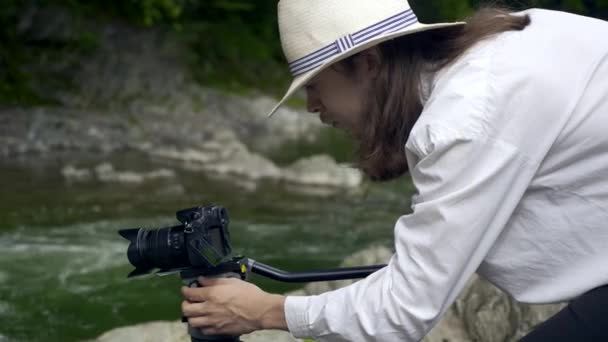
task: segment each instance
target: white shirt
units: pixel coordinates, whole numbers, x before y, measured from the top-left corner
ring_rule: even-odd
[[[472,273],[477,272],[520,302],[543,303],[568,300],[598,286],[608,284],[608,23],[571,14],[541,10],[530,10],[532,24],[524,30],[508,32],[478,44],[455,63],[439,72],[432,83],[430,96],[405,146],[412,179],[417,191],[412,200],[413,213],[399,217],[394,229],[396,252],[387,267],[350,286],[317,296],[286,297],[285,310],[289,331],[298,338],[311,337],[319,341],[418,341],[429,331],[460,293]]]

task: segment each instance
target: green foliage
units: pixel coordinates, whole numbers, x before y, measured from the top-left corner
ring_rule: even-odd
[[[277,95],[284,90],[289,80],[279,41],[276,14],[276,1],[244,0],[216,0],[212,1],[192,1],[186,6],[183,21],[183,35],[193,49],[193,62],[195,74],[202,83],[218,85],[229,90],[243,90],[254,88]]]
[[[101,9],[113,16],[120,17],[145,26],[167,26],[173,28],[191,47],[190,63],[192,62],[194,74],[201,83],[211,85],[232,91],[241,91],[253,88],[278,95],[286,86],[289,80],[284,63],[279,41],[276,14],[277,0],[132,0],[107,3],[103,0],[84,1],[80,0],[69,0],[74,4],[86,3],[89,9]]]
[[[437,0],[433,1],[415,0],[411,0],[410,3],[420,20],[420,21],[430,23],[444,21],[457,21],[471,14],[473,10],[469,2],[460,0]]]
[[[43,30],[42,34],[32,31],[28,23],[37,12],[38,6],[60,7],[54,1],[42,2],[15,0],[6,0],[0,8],[0,104],[21,105],[57,104],[54,100],[35,91],[33,85],[45,81],[60,89],[69,87],[69,81],[61,77],[56,70],[40,70],[39,60],[56,61],[67,69],[72,68],[71,61],[65,57],[71,53],[84,54],[94,52],[97,45],[97,37],[91,32],[82,29],[78,20],[70,21],[56,21],[48,26],[52,30]],[[63,31],[57,28],[57,23],[66,26],[75,25],[69,29],[70,35],[58,37],[45,31]]]
[[[28,86],[29,78],[26,72],[21,68],[20,61],[28,57],[23,50],[19,48],[19,41],[17,33],[17,19],[19,11],[19,0],[6,0],[4,4],[0,8],[0,103],[10,104],[14,104],[22,102],[39,102],[38,98]]]
[[[241,91],[253,88],[278,95],[286,86],[289,80],[284,63],[279,41],[276,14],[276,1],[262,0],[129,0],[114,2],[109,2],[102,0],[69,0],[73,7],[80,8],[83,13],[94,13],[99,10],[113,17],[118,17],[145,26],[167,27],[175,30],[180,38],[186,41],[191,48],[190,60],[195,75],[201,83],[233,91]]]
[[[500,1],[478,0],[468,0],[472,7],[477,7],[484,4],[495,4],[504,6],[515,9],[536,8],[554,9],[598,18],[608,19],[608,0],[504,0]]]
[[[608,19],[608,0],[529,0],[525,3],[532,7],[536,7],[561,10],[599,18]]]
[[[0,103],[40,103],[45,101],[33,92],[30,85],[39,80],[33,79],[27,64],[32,60],[32,50],[26,37],[18,31],[20,17],[32,6],[51,6],[67,8],[88,20],[120,20],[140,26],[174,30],[178,37],[185,40],[192,48],[190,58],[195,76],[204,84],[222,88],[232,91],[244,91],[254,88],[280,97],[290,80],[279,42],[276,12],[277,0],[124,0],[118,1],[96,0],[4,0],[0,9]],[[423,22],[431,22],[461,19],[473,13],[474,9],[485,4],[505,5],[515,9],[534,7],[563,10],[604,19],[608,19],[608,0],[506,0],[500,1],[478,0],[438,0],[434,1],[410,0],[411,5]],[[65,49],[93,52],[96,46],[96,35],[85,30],[69,42],[37,42],[43,43],[39,50],[44,49],[61,51]]]
[[[93,17],[98,17],[102,16],[109,17],[122,18],[132,23],[147,26],[152,26],[157,24],[178,23],[180,19],[184,5],[190,0],[126,0],[116,1],[94,0],[48,0],[39,2],[42,5],[51,5],[67,7],[86,16]]]
[[[285,87],[287,80],[283,63],[276,25],[275,10],[271,10],[268,2],[236,2],[216,1],[214,6],[203,8],[191,8],[189,13],[196,13],[183,21],[183,35],[187,40],[192,48],[195,74],[202,83],[220,85],[230,90],[242,90],[253,86],[261,89],[266,92],[277,93]]]
[[[171,21],[177,20],[181,16],[182,6],[173,0],[141,0],[137,1],[132,1],[132,3],[139,4],[139,8],[141,11],[142,17],[141,15],[142,20],[145,25],[152,25],[153,23],[166,20]]]

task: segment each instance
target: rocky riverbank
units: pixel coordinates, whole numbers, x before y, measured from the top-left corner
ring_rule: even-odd
[[[235,95],[204,87],[190,76],[188,67],[184,63],[188,51],[167,33],[135,29],[118,25],[108,25],[98,29],[99,45],[94,54],[80,56],[78,62],[67,64],[43,60],[37,68],[41,70],[54,70],[54,74],[74,86],[63,88],[44,82],[37,85],[36,91],[57,105],[49,106],[0,108],[0,155],[4,157],[47,155],[59,151],[71,151],[106,155],[128,151],[136,151],[152,158],[170,160],[177,167],[194,169],[209,173],[236,177],[249,186],[260,180],[273,180],[287,184],[322,189],[311,193],[322,194],[359,187],[361,176],[358,172],[323,155],[311,156],[286,166],[279,166],[268,157],[269,153],[279,151],[286,143],[309,143],[317,140],[322,129],[317,118],[301,110],[282,108],[271,120],[265,116],[277,100],[261,94]],[[28,25],[41,25],[29,29],[33,32],[45,32],[47,40],[61,40],[70,35],[56,28],[55,22],[30,20]],[[77,162],[66,165],[64,175],[69,178],[83,174]],[[143,179],[140,177],[101,177],[108,181]],[[74,56],[61,57],[72,60]]]

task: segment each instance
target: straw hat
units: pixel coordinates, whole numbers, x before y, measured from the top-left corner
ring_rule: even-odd
[[[291,96],[319,72],[336,62],[381,42],[412,33],[462,24],[461,22],[429,24],[419,23],[407,0],[281,0],[278,4],[278,21],[282,47],[294,79],[284,96],[268,115],[270,116]]]

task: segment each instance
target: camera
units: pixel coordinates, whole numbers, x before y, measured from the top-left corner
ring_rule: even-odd
[[[173,272],[191,268],[211,270],[218,267],[231,259],[232,250],[228,228],[229,220],[227,210],[221,206],[209,205],[180,210],[176,214],[177,220],[183,224],[180,225],[156,229],[137,228],[120,230],[119,234],[130,241],[127,253],[128,260],[136,269],[129,274],[130,277],[148,274],[155,269],[159,269],[161,273]]]
[[[213,277],[232,277],[247,280],[250,272],[278,281],[292,282],[322,281],[363,278],[386,265],[377,265],[299,272],[287,272],[243,256],[233,256],[228,227],[229,220],[227,210],[219,205],[207,205],[176,211],[177,220],[182,224],[174,226],[155,229],[137,228],[118,230],[119,234],[130,242],[127,251],[128,260],[135,268],[127,277],[131,277],[149,274],[155,269],[160,269],[156,274],[166,274],[179,272],[184,285],[191,287],[201,286],[197,281],[198,276]],[[240,336],[208,336],[188,325],[188,331],[192,342],[240,342]],[[183,317],[182,322],[188,322]]]

